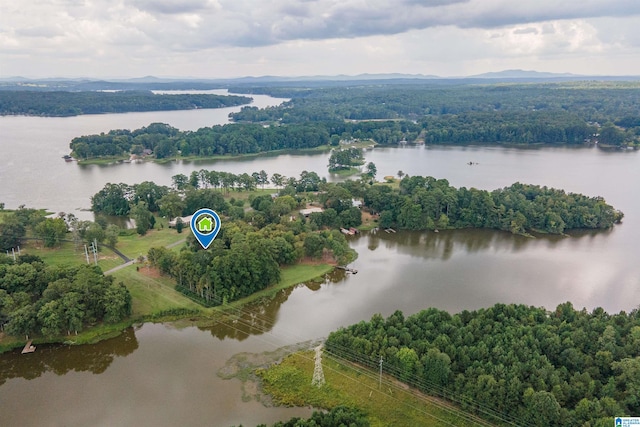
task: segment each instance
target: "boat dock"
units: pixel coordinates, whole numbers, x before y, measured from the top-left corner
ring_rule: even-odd
[[[35,352],[36,348],[34,345],[32,345],[33,340],[29,340],[25,345],[21,353],[24,354],[31,353]]]
[[[343,270],[348,273],[355,274],[356,274],[359,272],[355,269],[354,269],[344,266],[336,266],[336,268]]]

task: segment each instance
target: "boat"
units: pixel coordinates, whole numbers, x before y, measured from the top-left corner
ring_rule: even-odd
[[[65,155],[61,157],[67,162],[70,162],[74,160],[70,155]]]

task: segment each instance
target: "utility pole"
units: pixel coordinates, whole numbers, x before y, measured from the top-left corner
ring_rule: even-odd
[[[384,357],[380,356],[379,365],[379,389],[381,389],[382,373],[383,358]]]
[[[84,246],[86,259],[88,265],[89,264],[90,264],[89,260],[88,249],[86,243]]]
[[[97,264],[97,252],[98,250],[97,245],[97,241],[95,238],[93,243],[94,261],[96,266]]]

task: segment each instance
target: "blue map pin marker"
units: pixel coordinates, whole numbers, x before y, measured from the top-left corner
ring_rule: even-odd
[[[219,216],[215,211],[207,208],[203,208],[195,212],[192,217],[190,223],[191,230],[195,237],[204,249],[207,249],[216,237],[220,229],[221,223]]]

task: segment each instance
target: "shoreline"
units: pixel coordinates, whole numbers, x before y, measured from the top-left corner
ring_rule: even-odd
[[[326,274],[334,270],[335,266],[327,264],[319,264],[303,270],[300,275],[301,267],[310,267],[302,264],[297,264],[282,271],[292,271],[293,268],[298,267],[292,277],[282,277],[279,283],[236,301],[231,302],[225,305],[208,308],[197,304],[199,308],[189,308],[176,306],[175,308],[135,316],[118,323],[110,325],[102,324],[84,330],[76,335],[66,335],[54,337],[29,337],[35,346],[46,344],[60,344],[75,345],[94,344],[101,341],[117,337],[130,327],[146,323],[169,323],[183,321],[187,319],[191,322],[205,325],[213,321],[217,321],[223,316],[232,315],[235,310],[266,297],[274,296],[278,291],[296,286],[305,282],[317,282]],[[27,341],[22,337],[12,337],[0,332],[0,355],[24,346]],[[174,289],[173,290],[177,295],[184,296]],[[133,265],[126,268],[133,269]]]

